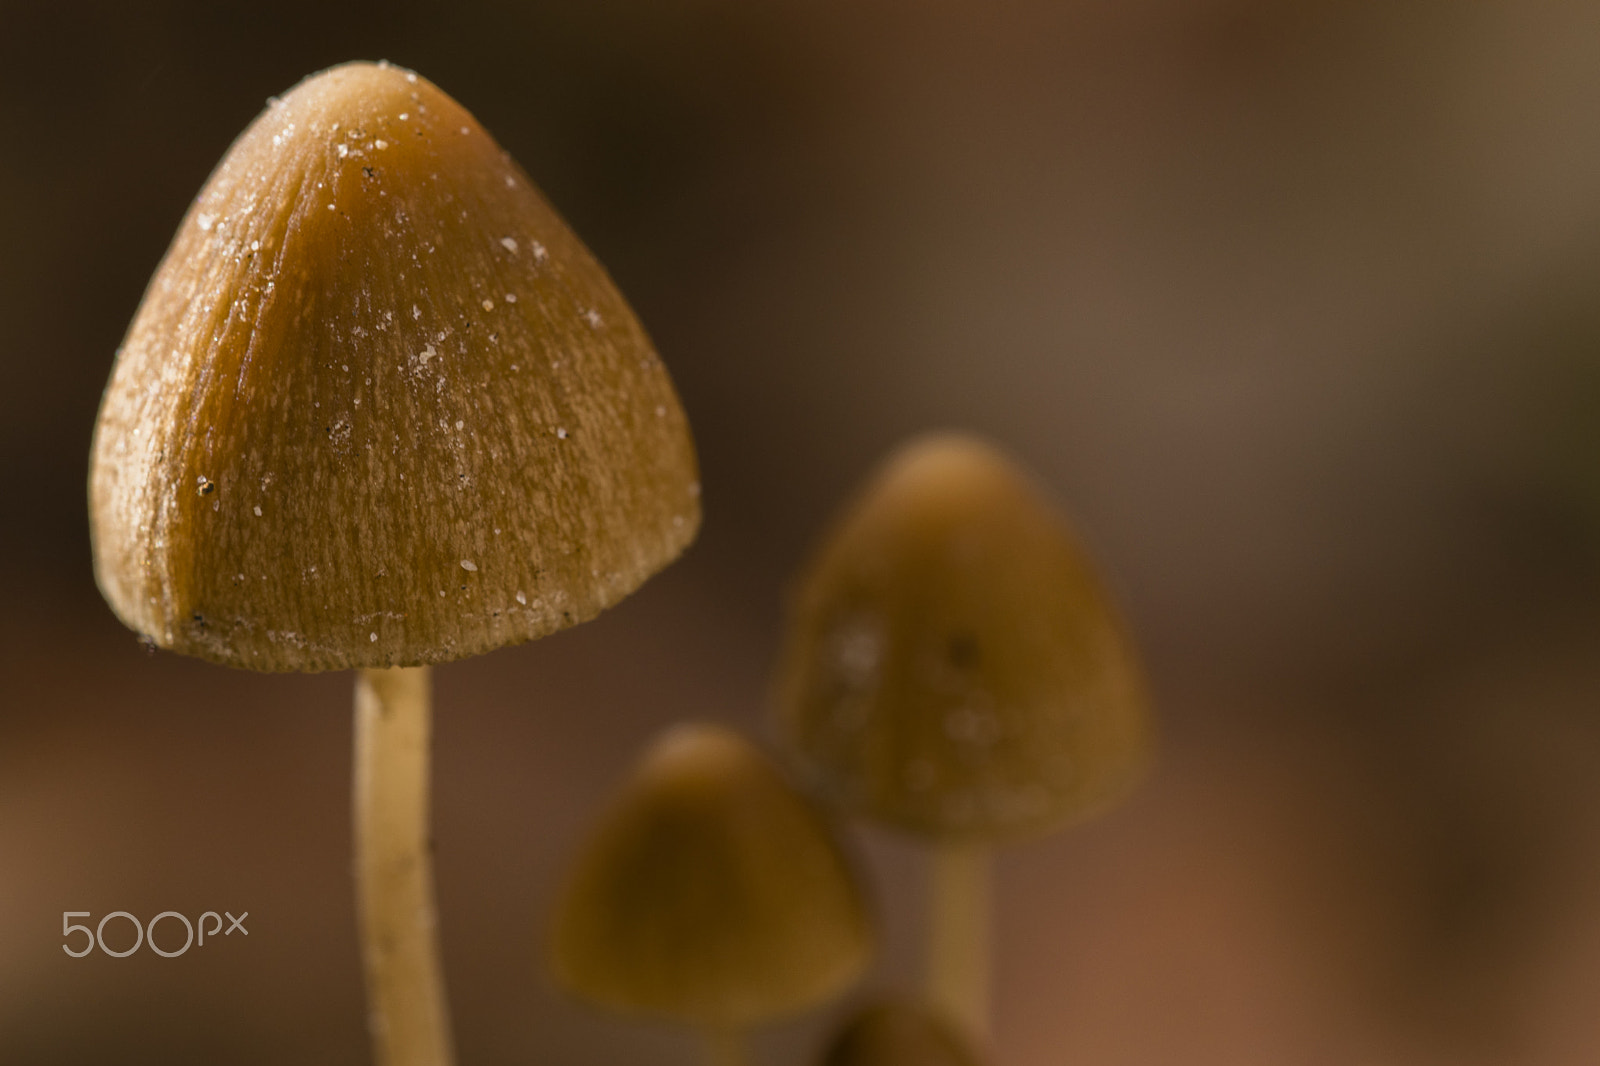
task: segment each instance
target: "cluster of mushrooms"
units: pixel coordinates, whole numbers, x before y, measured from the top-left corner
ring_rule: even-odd
[[[259,671],[356,670],[353,798],[356,892],[375,1061],[382,1066],[445,1066],[455,1061],[438,947],[429,840],[430,666],[546,635],[596,616],[674,559],[700,523],[699,479],[687,422],[666,371],[620,292],[521,170],[464,109],[419,75],[386,64],[350,63],[311,77],[269,107],[236,141],[196,199],[137,311],[105,392],[91,450],[90,513],[97,581],[119,618],[159,647]],[[1151,744],[1139,672],[1125,631],[1063,521],[1006,455],[979,439],[949,434],[914,440],[893,456],[849,509],[801,578],[780,667],[776,756],[721,726],[679,724],[652,745],[576,857],[549,936],[550,972],[573,994],[625,1013],[674,1019],[703,1033],[711,1062],[746,1063],[748,1030],[839,996],[869,965],[875,940],[869,895],[837,840],[840,817],[860,817],[924,839],[931,854],[926,986],[856,1013],[822,1054],[828,1066],[939,1066],[977,1063],[988,1044],[988,855],[997,845],[1054,830],[1119,798],[1138,775]]]

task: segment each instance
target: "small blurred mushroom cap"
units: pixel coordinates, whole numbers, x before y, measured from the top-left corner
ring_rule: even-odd
[[[787,784],[769,759],[736,733],[714,725],[688,724],[672,728],[652,746],[583,847],[557,909],[552,944],[552,968],[560,984],[586,999],[625,1013],[653,1015],[706,1027],[745,1028],[806,1008],[839,992],[859,975],[873,951],[872,925],[858,884],[821,813]]]
[[[996,841],[1044,833],[1105,806],[1128,789],[1145,765],[1152,740],[1141,673],[1127,632],[1069,528],[1028,476],[995,446],[969,435],[939,434],[913,440],[892,456],[849,509],[798,581],[776,688],[782,728],[810,782],[852,811],[913,833],[947,840]]]
[[[865,1008],[849,1019],[827,1049],[821,1066],[981,1066],[981,1060],[962,1040],[954,1026],[925,1007],[897,1001],[888,1001]]]
[[[193,203],[133,319],[102,400],[92,448],[89,497],[96,580],[120,619],[164,648],[256,670],[315,670],[430,663],[464,657],[575,625],[621,599],[683,550],[699,525],[698,476],[686,419],[663,364],[611,279],[519,168],[464,108],[420,76],[387,64],[352,63],[312,76],[270,106],[233,144]]]

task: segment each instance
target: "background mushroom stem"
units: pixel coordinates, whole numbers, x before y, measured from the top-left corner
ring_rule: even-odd
[[[720,1026],[712,1026],[704,1031],[708,1066],[749,1066],[750,1061],[745,1033],[742,1029]]]
[[[990,924],[990,847],[984,844],[947,840],[936,845],[931,854],[926,971],[926,994],[933,1005],[959,1024],[970,1039],[983,1043],[989,1036]]]
[[[369,1019],[376,1066],[452,1066],[454,1059],[438,943],[429,826],[431,723],[431,670],[425,667],[358,670],[355,699],[354,785],[354,838],[358,917],[368,995]]]

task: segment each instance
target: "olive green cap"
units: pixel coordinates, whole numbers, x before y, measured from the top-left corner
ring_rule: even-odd
[[[1045,503],[1034,483],[994,446],[965,435],[936,435],[915,440],[893,455],[842,519],[798,583],[777,686],[782,728],[811,782],[847,808],[907,831],[943,839],[985,841],[1039,834],[1097,809],[1127,790],[1145,761],[1151,741],[1143,685],[1128,634],[1063,519]]]
[[[652,746],[583,848],[558,907],[552,945],[553,970],[561,985],[592,1001],[626,1013],[653,1015],[716,1029],[741,1029],[811,1006],[839,992],[859,975],[871,956],[873,935],[861,891],[821,814],[786,783],[770,760],[736,733],[710,724],[674,726]]]
[[[686,547],[699,525],[698,474],[687,423],[668,375],[635,317],[605,272],[519,168],[467,111],[422,77],[388,64],[350,63],[311,77],[269,107],[234,143],[192,205],[133,319],[103,397],[92,449],[89,500],[96,579],[119,618],[164,648],[261,671],[432,664],[535,638],[587,619],[624,597]]]
[[[828,1048],[821,1066],[980,1066],[982,1060],[966,1045],[953,1026],[924,1006],[900,1002],[885,1002],[861,1010],[848,1020]]]

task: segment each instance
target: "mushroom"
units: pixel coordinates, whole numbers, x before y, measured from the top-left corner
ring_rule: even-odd
[[[695,1027],[706,1037],[711,1062],[731,1066],[745,1061],[743,1034],[758,1024],[823,1001],[853,982],[870,958],[873,936],[862,894],[822,815],[787,784],[771,761],[737,733],[706,723],[672,727],[652,745],[587,840],[558,904],[551,947],[552,970],[560,984],[591,1001],[627,1013],[659,1016]]]
[[[916,439],[895,453],[844,516],[800,579],[776,686],[782,729],[809,783],[855,813],[934,842],[927,980],[930,999],[980,1040],[987,1032],[988,853],[999,843],[1043,834],[1107,806],[1131,787],[1152,743],[1143,686],[1129,637],[1063,519],[1043,501],[1032,481],[994,446],[970,436],[947,434]]]
[[[963,1041],[954,1027],[924,1006],[888,1000],[859,1011],[843,1026],[826,1051],[821,1066],[980,1066],[980,1059]]]
[[[684,413],[651,343],[603,269],[518,167],[465,109],[417,74],[385,64],[352,63],[312,76],[267,108],[236,141],[199,193],[148,288],[114,364],[95,428],[88,488],[96,580],[117,616],[159,647],[261,672],[356,669],[355,864],[373,1037],[380,1064],[446,1064],[453,1058],[436,942],[428,828],[429,666],[545,635],[588,619],[623,598],[685,548],[699,524],[697,467]]]

